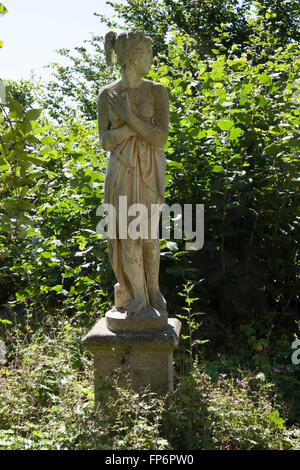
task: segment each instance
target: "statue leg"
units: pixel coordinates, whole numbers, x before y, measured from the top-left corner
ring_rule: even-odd
[[[148,239],[143,241],[143,257],[147,280],[147,288],[150,305],[155,309],[159,311],[166,311],[166,301],[162,295],[159,288],[159,275],[160,253],[159,240]]]
[[[148,305],[145,289],[145,278],[143,262],[143,249],[142,240],[140,239],[134,240],[129,238],[122,241],[122,258],[124,271],[130,283],[134,295],[134,299],[130,304],[127,310],[127,316],[133,316],[137,315]]]
[[[166,311],[166,302],[159,289],[159,277],[160,251],[159,240],[155,238],[148,238],[143,240],[143,263],[146,274],[147,292],[150,305],[155,309],[159,311]],[[148,232],[149,236],[153,236],[152,233],[158,232],[159,217],[156,219],[151,210],[151,205],[160,203],[158,196],[152,189],[144,185],[143,190],[143,201],[147,208],[148,212]],[[152,227],[153,223],[155,227]]]

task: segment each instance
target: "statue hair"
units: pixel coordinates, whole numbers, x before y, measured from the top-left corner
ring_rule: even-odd
[[[117,36],[116,32],[111,31],[106,34],[105,39],[104,47],[105,49],[106,63],[111,67],[115,66],[114,65],[115,59],[115,52],[114,48]]]
[[[132,30],[118,34],[113,31],[108,32],[105,37],[105,41],[104,45],[107,65],[113,67],[115,63],[115,55],[117,55],[118,61],[121,67],[130,62],[134,63],[137,50],[143,45],[151,45],[151,39],[145,36],[144,32],[137,29],[132,29]]]

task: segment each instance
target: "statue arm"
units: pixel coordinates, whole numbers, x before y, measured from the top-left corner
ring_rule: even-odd
[[[97,102],[98,116],[98,129],[100,142],[103,149],[107,151],[110,151],[120,143],[125,140],[129,137],[136,134],[127,126],[129,125],[125,124],[116,129],[110,130],[110,123],[108,115],[107,94],[107,90],[104,89],[100,91]]]

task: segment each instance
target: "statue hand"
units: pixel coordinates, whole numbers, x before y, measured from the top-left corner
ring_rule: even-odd
[[[108,91],[108,102],[114,114],[116,114],[118,117],[126,122],[130,113],[132,113],[127,93],[126,95],[122,97],[115,92],[114,91],[110,91],[109,93]]]

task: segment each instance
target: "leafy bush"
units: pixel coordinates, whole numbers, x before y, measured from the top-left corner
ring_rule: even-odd
[[[238,319],[259,321],[273,311],[278,312],[292,323],[296,317],[299,288],[299,262],[297,258],[299,239],[297,235],[299,191],[297,152],[300,146],[297,138],[299,123],[299,105],[294,90],[299,69],[299,46],[291,44],[285,49],[274,50],[267,63],[257,63],[257,58],[262,56],[262,48],[268,50],[273,38],[250,37],[248,50],[241,55],[234,45],[227,56],[215,50],[216,58],[201,60],[193,42],[186,37],[175,36],[169,47],[169,59],[173,60],[172,66],[158,64],[150,76],[167,86],[170,91],[170,136],[166,149],[168,164],[167,203],[203,203],[205,212],[205,238],[203,250],[185,253],[183,244],[178,242],[178,251],[168,250],[162,254],[162,270],[174,276],[172,282],[162,275],[167,292],[177,292],[183,279],[203,280],[196,293],[201,300],[200,309],[228,323]]]
[[[2,222],[0,233],[2,261],[0,283],[2,287],[3,316],[7,315],[7,309],[16,305],[20,307],[22,302],[45,309],[49,306],[65,305],[66,311],[82,310],[93,314],[98,307],[102,297],[104,302],[105,285],[113,285],[113,280],[106,252],[106,246],[95,232],[97,223],[96,210],[102,199],[104,178],[103,173],[106,162],[97,142],[95,126],[77,122],[57,130],[52,124],[30,123],[28,116],[33,116],[33,111],[28,111],[23,122],[22,116],[14,117],[2,114],[2,127],[8,129],[1,137],[2,151],[1,180],[4,188],[0,196],[0,203]],[[22,113],[22,107],[13,99],[10,103]],[[29,126],[24,139],[22,132],[23,126]],[[16,148],[15,152],[6,153],[11,146]]]

